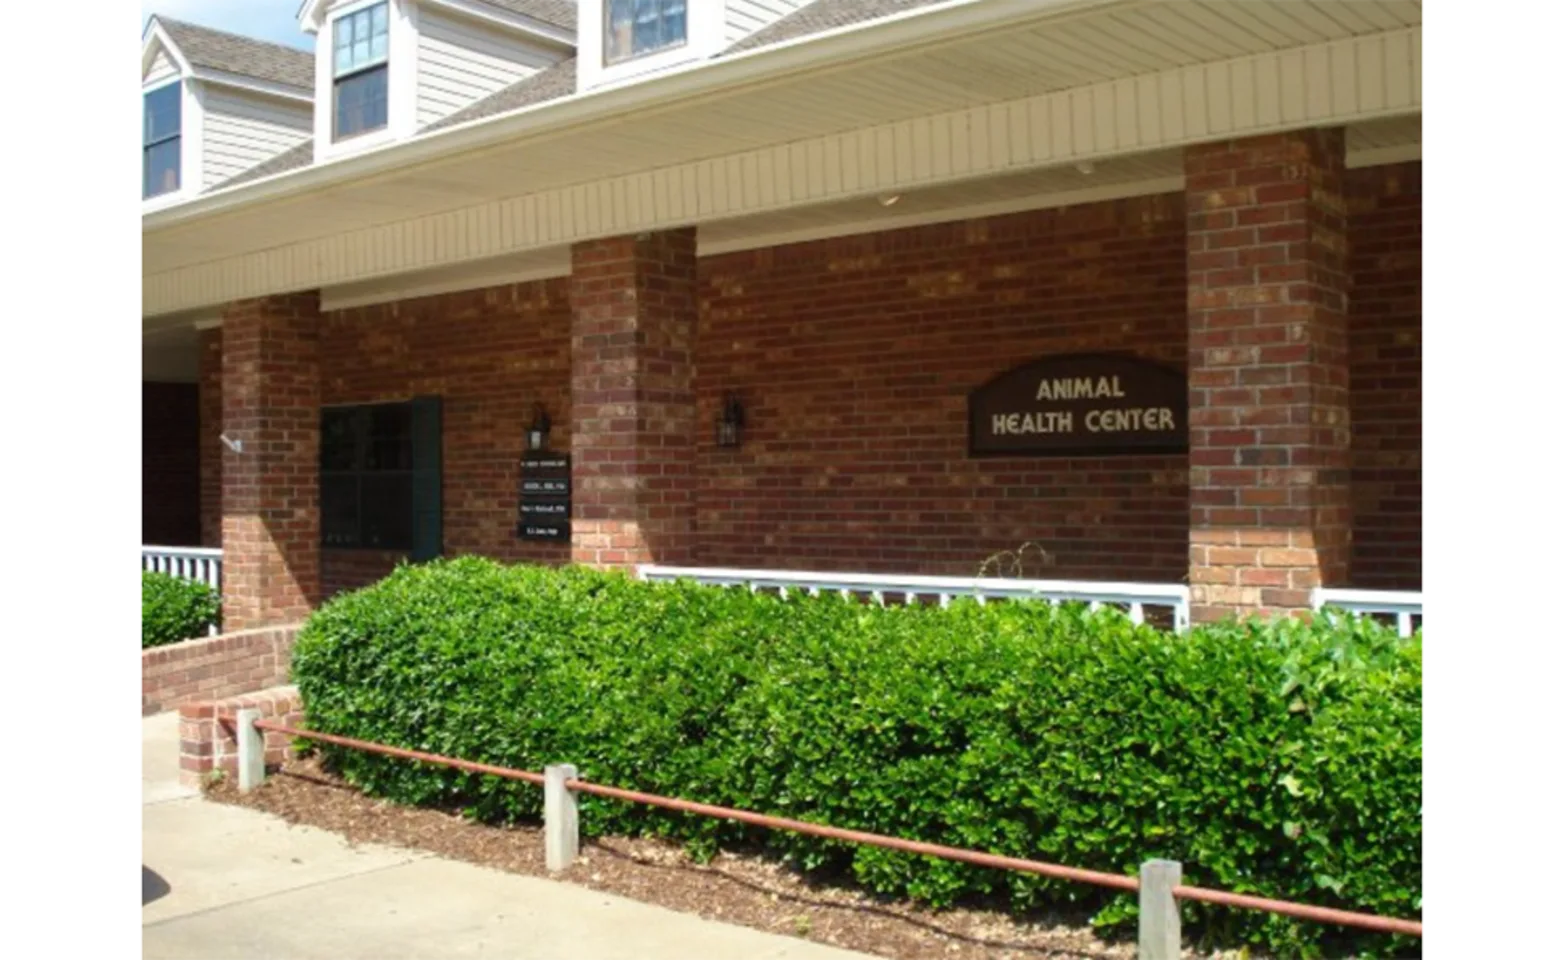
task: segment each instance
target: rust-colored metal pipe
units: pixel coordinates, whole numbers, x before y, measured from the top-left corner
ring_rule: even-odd
[[[542,774],[465,761],[438,755],[388,746],[341,736],[287,727],[272,721],[258,720],[254,725],[258,729],[375,753],[451,767],[466,771],[526,782],[541,786],[545,780]]]
[[[574,791],[625,801],[811,835],[992,868],[1017,871],[1129,891],[1139,890],[1138,878],[885,836],[597,784],[582,780],[568,780],[565,786]],[[1420,922],[1295,903],[1180,884],[1171,891],[1177,898],[1226,906],[1270,912],[1312,921],[1420,937],[1424,934]],[[480,764],[333,735],[286,727],[271,721],[257,721],[257,728],[322,742],[541,785],[544,779],[542,774]]]

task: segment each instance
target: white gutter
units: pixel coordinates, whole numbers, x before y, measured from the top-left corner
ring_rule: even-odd
[[[1132,0],[949,0],[943,3],[718,59],[690,64],[641,82],[577,94],[392,144],[385,147],[248,182],[143,216],[144,233],[379,174],[525,137],[553,134],[663,104],[785,79],[792,75],[827,67],[847,67],[856,59],[887,54],[1024,22],[1048,19]]]

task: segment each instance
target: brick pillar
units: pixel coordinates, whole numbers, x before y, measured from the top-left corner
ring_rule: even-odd
[[[694,556],[694,467],[696,428],[692,360],[697,308],[695,234],[693,228],[585,242],[574,247],[571,283],[572,323],[572,561],[599,566],[629,566],[639,563],[689,564]]]
[[[1341,129],[1320,129],[1190,148],[1186,153],[1189,295],[1191,570],[1194,620],[1214,620],[1229,614],[1275,614],[1307,608],[1314,587],[1345,582],[1350,535],[1346,237],[1343,195],[1344,139]]]
[[[198,431],[200,540],[203,547],[222,547],[222,461],[223,445],[219,438],[223,429],[222,382],[222,327],[212,327],[198,332]]]
[[[225,446],[222,455],[222,540],[224,551],[224,630],[233,631],[301,620],[320,599],[318,480],[320,394],[318,350],[320,316],[318,293],[305,293],[243,301],[224,307],[222,334],[222,431],[243,446],[238,452]]]

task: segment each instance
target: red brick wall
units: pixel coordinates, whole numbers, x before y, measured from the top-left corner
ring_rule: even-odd
[[[569,392],[570,316],[566,279],[561,279],[457,293],[324,313],[321,337],[322,403],[329,405],[402,401],[417,395],[442,396],[445,554],[479,554],[511,561],[562,562],[569,559],[569,544],[522,542],[516,536],[519,460],[535,402],[545,403],[552,420],[551,445],[568,450],[570,437]],[[325,595],[370,583],[392,569],[400,555],[392,552],[332,549],[322,551],[322,575]]]
[[[696,338],[697,563],[967,574],[990,554],[1036,539],[1056,555],[1052,576],[1180,581],[1187,573],[1188,489],[1185,457],[967,459],[964,397],[972,387],[1015,363],[1051,352],[1131,348],[1184,369],[1187,349],[1184,201],[1173,194],[713,256],[698,261],[700,316]],[[554,564],[570,559],[567,545],[521,542],[514,533],[521,435],[539,399],[553,415],[555,448],[570,448],[570,280],[558,279],[325,313],[321,336],[321,398],[327,404],[384,402],[437,393],[445,399],[445,551]],[[1416,241],[1420,214],[1416,164],[1351,172],[1352,410],[1354,437],[1355,585],[1417,586],[1420,505],[1416,436],[1420,415]],[[321,555],[324,593],[372,582],[396,564],[394,552],[327,550]],[[749,415],[744,444],[738,451],[715,448],[712,425],[725,391],[737,390]]]
[[[235,630],[298,622],[320,601],[319,442],[320,422],[319,295],[311,292],[236,301],[223,307],[222,398],[224,429],[243,449],[224,450],[221,471],[224,605],[223,622]]]
[[[197,390],[194,384],[142,382],[142,544],[194,547],[200,543],[198,434],[197,425]]]
[[[1126,348],[1183,369],[1186,357],[1185,223],[1182,196],[1166,195],[907,229],[706,258],[700,264],[701,315],[696,347],[699,433],[698,559],[703,564],[972,575],[987,556],[1036,540],[1056,556],[1049,576],[1181,581],[1186,573],[1188,516],[1186,457],[1174,455],[1080,459],[1009,458],[976,460],[966,457],[966,396],[973,387],[1019,362],[1050,353]],[[713,426],[723,393],[735,389],[746,406],[747,433],[738,451],[714,447]]]
[[[631,567],[642,562],[688,566],[694,559],[694,392],[692,357],[697,308],[696,230],[689,228],[635,236],[608,238],[575,245],[572,252],[572,560],[596,566]]]
[[[299,627],[291,625],[239,632],[148,649],[142,652],[142,716],[177,708],[185,703],[235,695],[288,682],[291,665],[291,652]]]
[[[1366,588],[1421,589],[1421,399],[1422,377],[1421,326],[1421,163],[1413,162],[1348,171],[1347,186],[1351,236],[1349,317],[1351,328],[1352,487],[1354,526],[1352,585]]]

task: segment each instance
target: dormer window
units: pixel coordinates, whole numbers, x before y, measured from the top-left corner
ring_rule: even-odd
[[[181,83],[176,82],[148,92],[144,96],[144,199],[178,190],[180,184],[181,129]]]
[[[332,23],[333,46],[333,140],[340,140],[384,128],[388,121],[388,2],[383,1],[340,17]]]
[[[688,34],[685,0],[606,0],[606,20],[604,38],[604,61],[610,65],[685,44]]]

